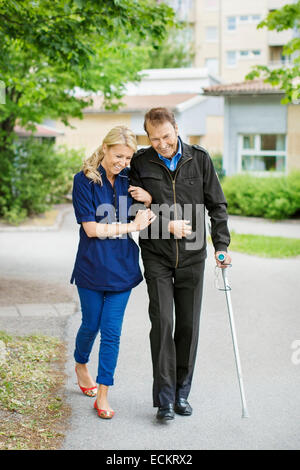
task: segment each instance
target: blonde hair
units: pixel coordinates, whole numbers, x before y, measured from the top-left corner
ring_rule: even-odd
[[[98,170],[97,170],[100,164],[104,157],[103,144],[105,144],[109,147],[116,145],[125,145],[131,148],[135,153],[137,149],[137,144],[136,137],[132,131],[125,126],[120,125],[115,127],[110,130],[104,138],[101,145],[97,148],[91,156],[84,160],[82,170],[84,172],[85,176],[92,180],[95,183],[99,183],[102,187],[102,179],[100,174]]]

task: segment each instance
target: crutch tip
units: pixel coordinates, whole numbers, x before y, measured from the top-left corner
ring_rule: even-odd
[[[249,418],[250,416],[247,410],[244,410],[242,414],[242,418]]]

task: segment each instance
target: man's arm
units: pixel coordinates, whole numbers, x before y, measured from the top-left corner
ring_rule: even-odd
[[[227,252],[227,249],[230,243],[230,235],[227,223],[228,221],[227,206],[227,202],[211,159],[207,152],[204,158],[204,167],[203,184],[205,205],[207,208],[209,216],[211,220],[211,235],[213,244],[216,252]]]
[[[143,189],[143,182],[140,176],[136,163],[136,159],[140,157],[134,156],[131,161],[130,172],[130,184],[129,190],[135,202],[144,202],[146,207],[151,207],[152,200],[152,196],[150,193]],[[193,232],[189,221],[183,220],[171,220],[160,213],[157,213],[159,227],[158,232],[161,237],[163,233],[167,234],[168,232],[174,235],[175,237],[180,239],[189,235]],[[153,211],[155,212],[156,208],[153,207]]]
[[[136,159],[139,158],[136,154],[132,159],[130,164],[129,177],[129,191],[133,199],[134,205],[139,205],[141,210],[144,207],[139,203],[144,203],[148,209],[150,206],[152,201],[152,197],[144,188],[143,183],[138,170],[136,163]]]

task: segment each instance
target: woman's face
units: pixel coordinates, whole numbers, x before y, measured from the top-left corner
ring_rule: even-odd
[[[113,177],[120,173],[123,169],[129,165],[134,152],[131,148],[126,145],[121,144],[117,144],[112,146],[107,146],[105,143],[103,146],[104,157],[101,162],[101,166],[102,165],[106,171],[108,177]]]

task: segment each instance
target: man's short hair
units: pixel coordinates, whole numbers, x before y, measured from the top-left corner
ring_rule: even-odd
[[[153,108],[148,111],[145,115],[144,120],[144,129],[147,134],[148,134],[147,127],[147,122],[149,122],[154,126],[156,126],[163,123],[167,121],[171,123],[174,128],[175,128],[176,124],[175,117],[173,113],[173,112],[166,108],[162,107],[156,107],[158,108]]]

